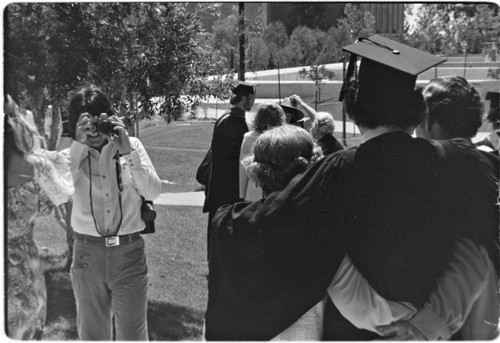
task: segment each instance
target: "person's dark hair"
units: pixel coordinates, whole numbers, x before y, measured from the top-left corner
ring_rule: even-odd
[[[425,107],[422,94],[420,90],[415,90],[406,97],[402,98],[396,97],[392,97],[390,93],[384,98],[366,98],[362,101],[358,100],[359,81],[353,77],[348,83],[344,101],[346,112],[356,125],[372,129],[381,126],[393,127],[405,130],[414,128],[420,124],[424,117],[425,111]]]
[[[482,124],[483,106],[480,96],[476,89],[461,76],[432,79],[423,91],[424,100],[427,108],[427,130],[435,123],[438,123],[441,127],[451,138],[458,137],[472,137],[476,135],[479,128]]]
[[[309,164],[319,159],[322,155],[321,149],[315,145],[311,136],[308,132],[301,128],[291,125],[285,125],[264,132],[254,143],[254,154],[244,159],[242,162],[250,178],[255,181],[263,190],[265,194],[281,190],[289,183],[292,178],[306,170]]]
[[[109,100],[99,88],[87,87],[81,90],[73,96],[69,104],[68,129],[72,138],[75,138],[76,129],[76,125],[81,114],[86,112],[95,117],[99,117],[101,113],[105,113],[109,116],[115,115],[111,102]]]
[[[273,127],[282,126],[285,122],[285,114],[282,107],[275,103],[269,102],[261,104],[257,107],[255,116],[253,122],[254,127],[255,131],[261,133]]]
[[[243,96],[244,95],[233,95],[230,99],[230,101],[229,101],[231,105],[233,105],[240,102],[242,100]]]

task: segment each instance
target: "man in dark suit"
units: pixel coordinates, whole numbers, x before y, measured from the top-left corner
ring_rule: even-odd
[[[245,113],[251,109],[255,100],[255,86],[242,82],[232,89],[233,95],[230,101],[230,108],[219,118],[215,124],[211,147],[212,147],[212,166],[203,212],[209,212],[207,239],[207,255],[208,253],[211,230],[211,222],[215,213],[220,206],[226,204],[233,204],[239,200],[239,160],[240,150],[244,134],[249,131],[245,118]]]

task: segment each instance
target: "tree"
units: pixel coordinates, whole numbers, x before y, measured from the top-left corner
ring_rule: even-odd
[[[352,41],[350,32],[346,26],[334,27],[333,25],[327,32],[325,40],[323,53],[319,56],[317,60],[318,64],[332,63],[341,61],[344,54],[341,47],[348,45]]]
[[[213,45],[216,50],[220,51],[222,56],[224,56],[227,61],[232,61],[232,65],[226,67],[232,70],[236,69],[234,66],[235,60],[235,54],[238,54],[238,17],[233,8],[233,13],[227,17],[221,18],[215,21],[212,27],[213,37]]]
[[[221,93],[213,88],[213,82],[208,77],[215,73],[219,54],[209,46],[199,18],[199,12],[191,13],[185,10],[184,3],[19,3],[9,5],[6,10],[6,65],[6,89],[19,99],[23,99],[35,113],[35,117],[40,118],[49,104],[56,106],[64,104],[72,92],[83,85],[96,84],[121,108],[121,103],[141,104],[140,116],[148,118],[155,114],[151,101],[158,97],[164,97],[159,111],[168,121],[180,115],[179,95],[186,94],[201,98]],[[211,4],[199,4],[205,11]]]
[[[267,68],[270,58],[270,54],[268,48],[265,43],[263,38],[259,36],[256,36],[249,39],[248,48],[247,46],[248,69],[255,71],[260,70],[264,70]]]
[[[439,16],[436,6],[421,5],[418,9],[416,16],[417,17],[414,30],[408,35],[407,40],[410,45],[433,54],[439,54],[441,51],[443,43],[443,37],[440,31],[441,31]]]
[[[290,19],[287,23],[287,32],[293,32],[294,29],[299,26],[305,26],[311,28],[317,28],[324,31],[328,29],[330,25],[324,14],[327,9],[327,4],[318,2],[313,3],[301,2],[295,3],[290,3],[287,15]]]
[[[274,58],[275,61],[277,66],[281,68],[293,67],[298,65],[297,60],[296,51],[292,49],[290,45],[278,50],[275,55]]]
[[[268,67],[271,69],[276,68],[277,64],[276,56],[279,50],[284,49],[289,43],[289,39],[285,27],[282,22],[275,22],[266,26],[263,32],[263,38],[269,52],[269,63]]]
[[[290,42],[289,46],[294,55],[293,63],[296,65],[310,65],[314,63],[320,53],[324,48],[324,41],[326,33],[317,29],[314,30],[304,26],[298,26],[292,33],[290,37]]]
[[[334,73],[326,69],[325,65],[317,65],[312,65],[307,71],[305,67],[299,71],[299,74],[302,79],[308,79],[313,80],[318,91],[318,96],[317,100],[320,101],[321,99],[321,92],[325,85],[324,80],[330,80],[334,77]]]
[[[239,51],[239,39],[241,31],[239,11],[237,6],[232,6],[232,12],[229,16],[216,20],[212,26],[213,38],[213,45],[214,49],[220,51],[226,61],[232,61],[231,65],[227,66],[226,70],[234,71],[240,56]],[[265,26],[262,13],[260,12],[256,19],[250,19],[244,16],[242,17],[245,40],[245,54],[247,54],[250,40],[254,37],[262,37],[263,27]],[[246,58],[246,62],[255,64],[255,61],[250,61],[250,58]]]
[[[362,37],[367,37],[371,36],[374,32],[374,28],[375,20],[372,14],[368,12],[363,13],[359,8],[349,3],[344,6],[344,17],[339,19],[337,25],[341,32],[349,32],[351,41],[348,43],[353,43],[357,38]]]
[[[127,88],[137,93],[142,116],[149,117],[158,113],[169,121],[181,115],[182,109],[180,100],[181,95],[194,95],[201,98],[211,95],[211,88],[208,77],[215,72],[215,60],[218,56],[204,49],[198,39],[202,30],[201,23],[195,14],[186,11],[184,5],[176,3],[135,3],[133,7],[133,14],[129,25],[133,29],[128,48],[130,52],[129,65],[127,71],[126,84]]]
[[[419,6],[416,15],[417,19],[414,31],[408,33],[407,40],[411,45],[423,50],[436,54],[446,54],[450,55],[462,53],[481,53],[485,42],[498,42],[499,17],[498,12],[498,6],[490,4],[481,4],[477,5],[446,3],[438,4],[423,4]]]

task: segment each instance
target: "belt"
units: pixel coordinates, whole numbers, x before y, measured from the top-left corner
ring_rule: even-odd
[[[86,243],[90,243],[101,244],[107,247],[117,246],[122,245],[128,244],[140,240],[141,236],[140,232],[133,233],[124,235],[104,237],[100,237],[87,235],[74,232],[74,238],[78,240],[82,241]]]

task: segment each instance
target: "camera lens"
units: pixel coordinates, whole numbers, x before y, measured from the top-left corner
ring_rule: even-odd
[[[99,121],[97,128],[97,130],[101,133],[105,135],[111,135],[114,131],[114,125],[108,120],[102,120],[104,121]]]

